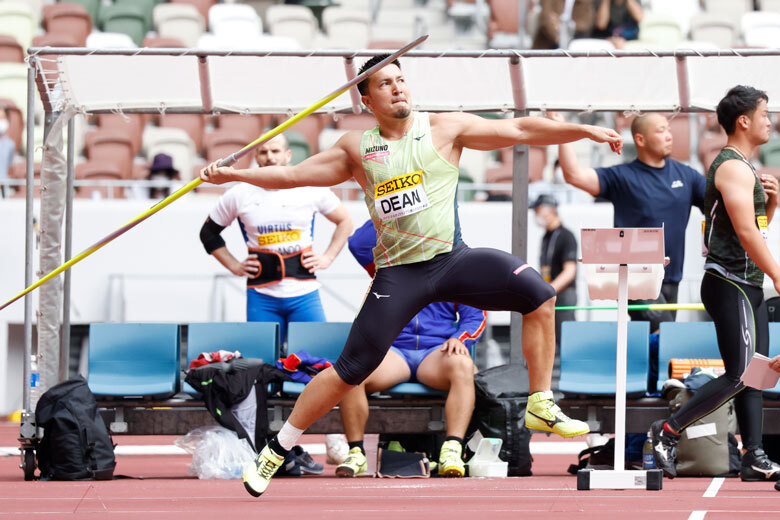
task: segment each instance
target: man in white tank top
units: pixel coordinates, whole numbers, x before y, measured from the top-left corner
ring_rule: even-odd
[[[328,267],[343,247],[353,227],[350,214],[330,189],[318,187],[300,187],[282,190],[266,189],[242,183],[231,188],[222,196],[201,230],[201,238],[207,251],[232,273],[248,279],[247,296],[247,321],[274,321],[280,324],[280,341],[285,342],[288,323],[292,321],[326,321],[318,290],[320,285],[316,280],[315,273]],[[255,158],[258,166],[287,165],[292,157],[284,135],[280,134],[256,149]],[[235,258],[226,247],[218,233],[237,219],[250,254],[242,262]],[[330,244],[323,254],[312,251],[313,230],[315,213],[320,213],[336,225]]]

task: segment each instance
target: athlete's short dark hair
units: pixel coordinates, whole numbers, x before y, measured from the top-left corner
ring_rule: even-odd
[[[725,97],[719,103],[716,110],[718,121],[728,135],[733,135],[736,129],[736,122],[739,116],[749,114],[755,110],[761,100],[768,101],[767,93],[749,86],[738,85],[729,90]]]
[[[361,67],[358,74],[359,75],[391,55],[386,53],[384,54],[376,55],[365,62]],[[370,76],[358,83],[357,88],[361,95],[366,95],[368,92],[368,88]],[[396,59],[391,62],[391,64],[396,65],[400,69],[400,62]]]

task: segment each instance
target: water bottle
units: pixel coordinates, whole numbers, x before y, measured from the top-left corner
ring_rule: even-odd
[[[647,438],[643,445],[642,453],[643,465],[643,469],[652,469],[656,468],[653,452],[652,439],[652,432],[648,430]]]
[[[40,375],[36,355],[31,355],[30,374],[30,411],[34,413],[35,412],[37,403],[40,396]]]

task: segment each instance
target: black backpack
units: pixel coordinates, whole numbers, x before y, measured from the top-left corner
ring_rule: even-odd
[[[508,476],[528,476],[532,474],[531,470],[532,458],[529,445],[531,434],[525,425],[525,412],[529,390],[527,371],[521,364],[509,364],[491,368],[475,374],[474,379],[476,399],[475,408],[469,428],[469,433],[479,430],[484,437],[499,438],[503,441],[499,456],[501,460],[508,462]]]
[[[116,465],[113,444],[103,420],[98,411],[96,400],[90,390],[85,379],[79,377],[61,383],[51,388],[41,396],[35,411],[37,427],[44,429],[44,434],[38,445],[37,452],[37,460],[42,479],[53,480],[109,480],[113,478],[113,473]]]

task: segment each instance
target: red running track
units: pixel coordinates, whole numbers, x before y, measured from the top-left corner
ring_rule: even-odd
[[[220,518],[227,520],[256,518],[389,519],[445,518],[453,520],[594,518],[599,519],[663,520],[686,519],[780,519],[780,495],[770,483],[743,483],[737,479],[725,479],[714,498],[703,496],[714,480],[710,478],[664,480],[664,491],[576,491],[576,478],[566,473],[566,469],[577,457],[573,455],[537,455],[533,464],[534,477],[485,479],[471,478],[458,480],[437,478],[409,480],[361,478],[340,480],[333,476],[333,466],[326,466],[326,475],[275,479],[266,494],[258,499],[249,497],[239,480],[199,480],[188,476],[190,455],[134,455],[118,457],[117,473],[146,478],[100,482],[23,482],[18,456],[0,457],[0,518],[55,518],[133,520]],[[115,437],[121,445],[172,444],[174,437]],[[17,446],[18,424],[0,424],[0,446]],[[308,436],[304,442],[323,442],[322,436]],[[533,440],[554,441],[553,437],[535,436]],[[322,463],[325,456],[314,456]]]

